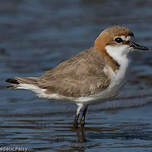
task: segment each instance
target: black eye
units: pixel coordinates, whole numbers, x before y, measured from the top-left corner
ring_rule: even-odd
[[[124,41],[122,39],[118,37],[119,38],[117,38],[114,40],[118,43],[120,43]]]

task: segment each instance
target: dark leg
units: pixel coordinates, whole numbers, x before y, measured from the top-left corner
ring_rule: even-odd
[[[73,128],[78,128],[78,119],[80,114],[76,115],[78,114],[76,114],[73,124]]]
[[[80,142],[85,142],[86,141],[85,130],[85,129],[82,125],[80,128],[76,129],[78,140]]]
[[[83,108],[83,104],[77,104],[78,107],[77,110],[76,114],[73,125],[73,128],[78,128],[78,121],[81,109]]]
[[[88,107],[89,106],[86,106],[83,111],[82,116],[80,122],[81,126],[84,126],[85,124],[85,118]]]

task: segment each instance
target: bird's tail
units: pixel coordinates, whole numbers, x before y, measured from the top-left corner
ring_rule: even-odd
[[[12,84],[6,87],[9,88],[16,88],[16,89],[20,87],[21,84],[29,84],[36,85],[38,82],[38,78],[34,77],[29,77],[23,78],[18,77],[14,78],[10,78],[5,80],[7,82]]]

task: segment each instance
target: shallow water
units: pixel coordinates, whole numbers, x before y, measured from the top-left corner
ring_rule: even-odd
[[[106,27],[110,25],[117,24],[125,25],[133,30],[138,42],[143,44],[152,49],[152,39],[151,35],[152,31],[152,10],[151,12],[152,0],[146,0],[142,1],[134,0],[123,1],[101,0],[72,0],[68,1],[64,0],[60,1],[51,0],[24,1],[26,0],[1,0],[0,11],[0,73],[1,77],[0,82],[0,144],[3,151],[7,148],[15,148],[22,151],[51,152],[51,151],[93,152],[103,151],[104,152],[113,152],[117,151],[126,152],[152,152],[152,103],[152,69],[152,61],[151,52],[139,52],[132,55],[134,61],[132,65],[131,76],[128,83],[117,98],[106,103],[90,106],[87,117],[87,122],[85,128],[80,128],[76,130],[71,129],[72,123],[76,108],[75,105],[68,103],[61,103],[40,99],[32,93],[28,91],[9,90],[4,88],[6,78],[17,76],[39,76],[46,70],[56,65],[63,60],[93,45],[93,42],[97,35]]]

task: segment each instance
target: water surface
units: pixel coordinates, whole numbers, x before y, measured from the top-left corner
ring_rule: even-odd
[[[132,57],[133,61],[131,73],[128,83],[117,98],[106,103],[89,107],[87,118],[86,128],[72,129],[72,123],[76,109],[75,105],[68,103],[61,103],[40,99],[31,92],[18,90],[9,90],[4,88],[6,78],[17,76],[40,76],[46,70],[55,66],[67,58],[79,52],[92,46],[94,41],[97,36],[105,27],[116,24],[124,25],[132,29],[136,37],[138,42],[152,49],[152,39],[151,35],[152,31],[152,10],[151,12],[152,0],[146,0],[142,1],[134,0],[123,1],[119,0],[115,1],[111,0],[72,0],[68,1],[42,0],[32,1],[20,0],[1,0],[0,11],[0,72],[1,76],[0,83],[0,144],[2,148],[11,147],[22,148],[22,152],[26,148],[30,151],[42,152],[61,151],[70,152],[68,151],[77,152],[113,152],[117,151],[126,152],[152,152],[152,103],[152,69],[152,52],[142,52],[134,53]]]

